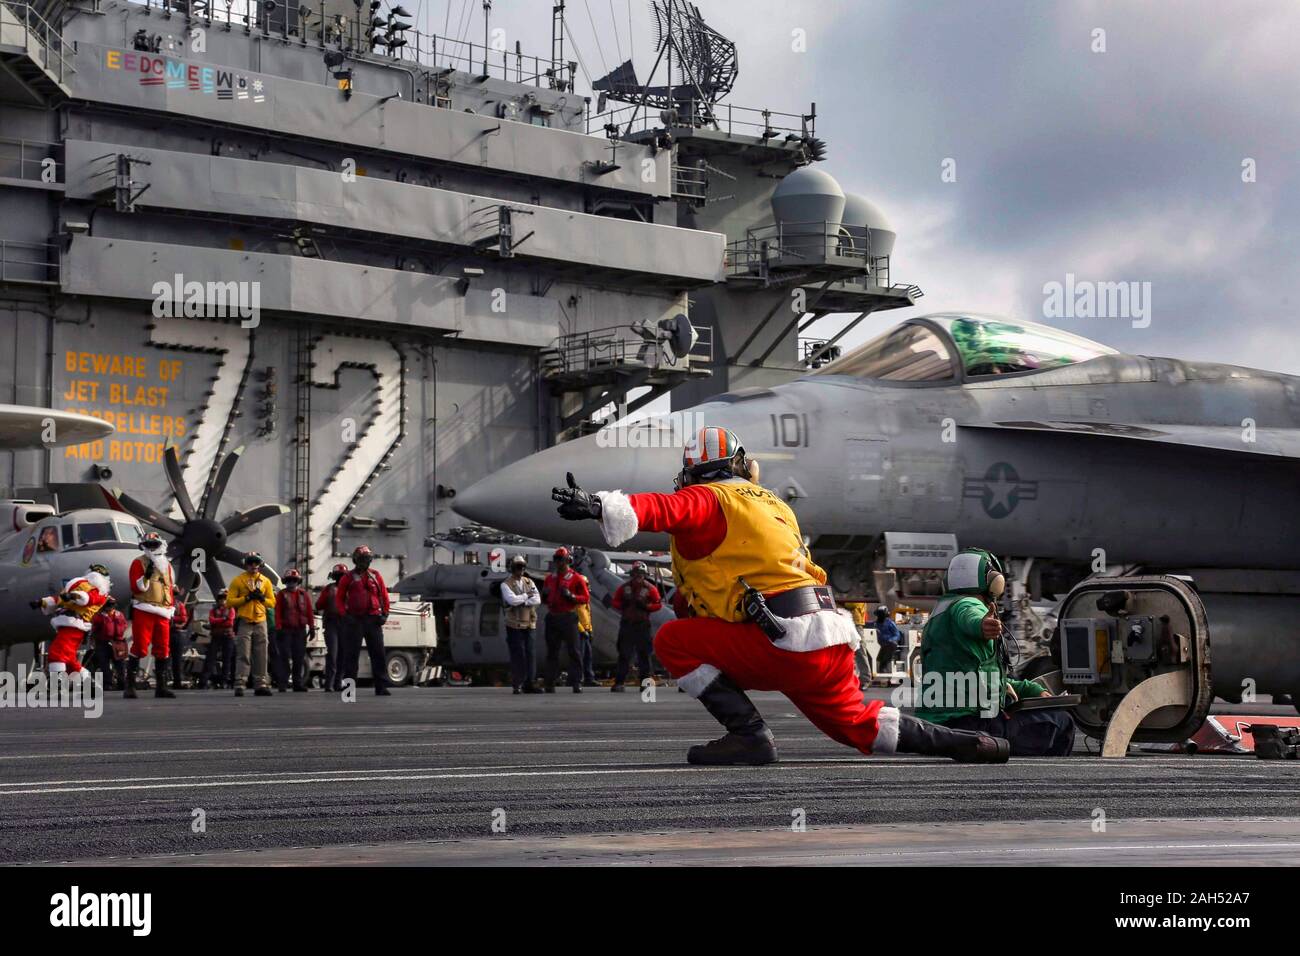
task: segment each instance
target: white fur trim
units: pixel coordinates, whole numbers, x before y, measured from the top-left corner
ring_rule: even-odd
[[[51,624],[55,629],[64,627],[73,628],[83,632],[88,632],[92,629],[89,623],[71,615],[61,614],[51,618]]]
[[[896,753],[899,736],[899,724],[900,714],[899,710],[893,707],[885,706],[878,711],[876,717],[878,724],[878,733],[872,745],[872,754],[887,755]]]
[[[639,529],[639,522],[628,497],[619,490],[599,492],[597,496],[601,501],[602,511],[600,522],[603,535],[610,546],[615,547],[632,538]]]
[[[678,686],[691,697],[697,698],[716,680],[721,676],[721,671],[715,666],[706,663],[700,665],[695,669],[677,680]]]
[[[89,572],[86,576],[86,580],[90,583],[92,587],[102,595],[107,596],[111,589],[111,582],[108,577],[97,572]]]
[[[174,614],[174,608],[133,601],[131,607],[133,611],[138,610],[170,620]]]
[[[819,650],[826,647],[847,644],[856,648],[860,642],[860,637],[851,615],[842,609],[820,611],[792,618],[778,618],[786,629],[786,634],[781,640],[774,642],[774,646],[787,651],[804,652]]]

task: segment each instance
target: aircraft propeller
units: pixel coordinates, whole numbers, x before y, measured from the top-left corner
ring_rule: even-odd
[[[214,480],[203,499],[201,508],[196,508],[184,483],[176,445],[168,445],[164,454],[164,465],[168,481],[183,519],[179,521],[140,502],[119,489],[114,489],[113,494],[124,509],[142,522],[171,537],[167,554],[177,571],[177,584],[185,582],[188,591],[193,592],[201,576],[214,595],[225,587],[224,577],[218,566],[218,561],[241,567],[244,552],[228,543],[229,537],[269,518],[288,513],[289,507],[275,503],[269,503],[235,513],[222,520],[216,518],[220,501],[243,450],[242,446],[228,453],[220,463]],[[268,564],[263,568],[274,585],[279,586],[278,576]]]

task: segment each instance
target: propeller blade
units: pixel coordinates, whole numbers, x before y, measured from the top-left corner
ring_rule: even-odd
[[[220,550],[216,556],[218,560],[242,568],[242,564],[245,552],[231,546],[227,545]]]
[[[183,532],[183,525],[168,516],[162,514],[127,495],[121,488],[114,488],[113,495],[126,511],[141,521],[169,535],[178,536]]]
[[[231,546],[227,545],[218,553],[217,558],[221,561],[241,568],[245,552],[239,550]],[[270,565],[264,564],[261,572],[266,575],[274,587],[278,588],[282,585],[280,577]]]
[[[230,477],[244,450],[244,446],[240,446],[226,455],[219,468],[215,479],[212,485],[205,495],[202,506],[202,515],[206,520],[215,518],[218,506],[227,485]]]
[[[208,585],[214,599],[221,589],[225,589],[225,582],[222,574],[216,561],[209,563],[204,573],[204,578]]]
[[[178,452],[174,444],[168,444],[165,450],[164,463],[168,480],[176,499],[177,504],[186,520],[193,520],[197,513],[184,482],[180,464]]]
[[[289,513],[291,509],[281,504],[272,503],[260,505],[246,511],[239,512],[227,518],[221,522],[228,536],[244,530],[254,524],[272,517]]]

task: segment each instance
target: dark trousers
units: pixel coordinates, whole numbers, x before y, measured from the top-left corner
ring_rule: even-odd
[[[125,685],[125,661],[116,661],[111,642],[98,640],[94,642],[93,655],[94,670],[104,674],[104,685],[106,689],[122,689]]]
[[[378,615],[362,616],[350,616],[345,619],[345,628],[340,640],[343,644],[342,661],[344,668],[343,679],[351,678],[355,683],[358,674],[361,646],[364,640],[369,656],[375,689],[388,686],[384,644],[381,619]]]
[[[583,666],[577,617],[575,612],[560,613],[550,612],[545,619],[545,641],[547,650],[545,680],[546,687],[554,687],[559,672],[559,656],[561,645],[566,649],[570,662],[568,670],[569,682],[570,686],[581,686]]]
[[[296,688],[304,687],[308,631],[307,627],[283,628],[280,633],[282,653],[287,654],[287,666],[282,664],[282,671],[292,682],[292,686]]]
[[[519,688],[532,683],[535,677],[534,629],[530,628],[506,628],[507,647],[509,651],[513,686]]]
[[[899,645],[895,642],[882,642],[879,646],[879,651],[876,659],[877,673],[882,674],[891,670],[895,656],[899,649]]]
[[[343,674],[343,669],[341,665],[341,650],[343,625],[341,619],[329,614],[325,619],[323,623],[324,640],[326,644],[327,652],[324,676],[324,689],[329,690],[338,690]]]
[[[173,687],[179,686],[182,678],[184,653],[189,644],[189,633],[187,628],[172,628],[170,632],[170,664],[172,676]]]
[[[618,650],[618,657],[615,674],[615,686],[625,683],[629,672],[633,655],[636,657],[639,680],[643,682],[652,676],[651,656],[652,646],[650,621],[632,621],[624,619],[620,624],[617,646]]]
[[[594,632],[589,631],[585,632],[580,631],[579,636],[583,670],[583,680],[592,684],[596,683],[596,676],[594,670]]]
[[[269,667],[272,683],[281,690],[287,689],[289,677],[290,647],[291,643],[290,633],[287,629],[277,628],[270,636],[269,645]]]
[[[1067,711],[1060,708],[1019,712],[1009,716],[1001,714],[992,718],[984,718],[977,715],[966,715],[947,722],[946,726],[956,729],[982,731],[991,735],[1008,739],[1013,757],[1037,756],[1067,756],[1072,752],[1075,734],[1074,724]]]
[[[232,686],[234,682],[235,644],[233,632],[213,632],[210,638],[201,679],[200,686],[205,687],[214,680],[225,686]]]

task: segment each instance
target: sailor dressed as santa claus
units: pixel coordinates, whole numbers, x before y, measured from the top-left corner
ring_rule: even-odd
[[[51,617],[51,625],[56,631],[48,651],[48,669],[51,674],[82,672],[78,654],[84,637],[91,629],[91,622],[109,597],[111,586],[108,569],[100,564],[92,564],[85,575],[70,580],[59,594],[47,596],[37,601],[31,602],[31,606]]]
[[[155,697],[171,698],[175,696],[167,687],[167,662],[170,652],[170,621],[175,611],[174,605],[175,593],[173,571],[165,552],[163,540],[156,532],[147,532],[140,541],[141,555],[132,561],[129,571],[130,587],[132,594],[131,616],[132,638],[127,665],[128,670],[124,698],[136,699],[135,683],[141,661],[152,649],[155,662]]]
[[[584,492],[569,475],[569,487],[552,489],[561,516],[570,520],[597,519],[607,542],[616,547],[642,531],[669,533],[674,577],[691,616],[663,624],[654,640],[655,653],[683,690],[698,699],[727,732],[722,738],[689,749],[687,761],[696,764],[765,764],[778,760],[773,736],[745,690],[780,691],[826,735],[865,754],[906,752],[945,756],[964,762],[1006,763],[1010,752],[1005,741],[982,733],[955,731],[908,716],[878,700],[864,701],[853,661],[859,637],[850,614],[837,608],[824,571],[811,561],[791,507],[759,483],[758,463],[748,458],[737,435],[724,427],[704,427],[687,441],[674,494],[624,494],[620,491]]]

